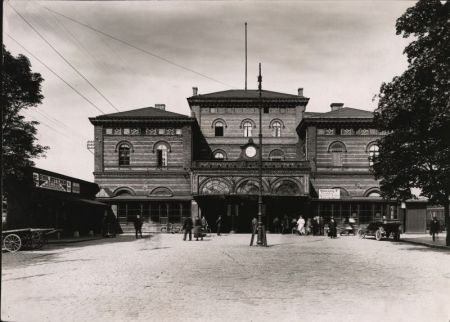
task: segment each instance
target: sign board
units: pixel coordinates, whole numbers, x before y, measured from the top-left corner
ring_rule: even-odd
[[[33,177],[34,185],[37,187],[52,190],[67,192],[80,193],[80,188],[79,183],[74,183],[74,190],[72,190],[72,182],[68,180],[48,175],[42,174],[33,171]]]
[[[319,199],[340,199],[340,189],[319,189]]]

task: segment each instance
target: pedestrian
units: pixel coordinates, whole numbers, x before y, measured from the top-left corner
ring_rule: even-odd
[[[251,222],[252,229],[252,233],[255,234],[258,228],[258,221],[256,217],[253,217],[252,221]]]
[[[201,230],[202,228],[202,221],[198,216],[195,220],[194,225],[194,230],[193,228],[194,234],[195,239],[196,237],[196,241],[198,241],[199,236],[203,241],[203,234]]]
[[[306,235],[310,235],[311,233],[311,226],[312,228],[311,218],[308,218],[305,225],[305,229]]]
[[[299,235],[301,235],[305,234],[305,221],[303,217],[304,216],[300,216],[297,222],[297,231]]]
[[[143,236],[142,235],[142,228],[143,224],[142,217],[139,215],[137,215],[134,222],[135,234],[137,240],[138,237],[138,233],[142,239]]]
[[[318,233],[318,223],[317,216],[313,217],[313,218],[311,222],[312,230],[313,237],[314,235],[315,237]]]
[[[217,235],[220,236],[221,234],[221,232],[222,218],[220,214],[216,221],[217,231]]]
[[[337,236],[337,223],[334,219],[334,217],[331,217],[329,224],[328,223],[329,229],[329,237],[332,238],[336,238]]]
[[[319,233],[320,235],[324,235],[324,226],[325,226],[323,217],[321,216],[319,216]]]
[[[203,216],[202,215],[201,222],[202,227],[204,230],[205,232],[207,229],[207,224],[208,226],[206,218]]]
[[[273,223],[274,233],[280,233],[280,221],[278,216],[277,216],[273,219]]]
[[[184,221],[183,225],[184,235],[183,240],[186,241],[187,234],[189,234],[189,241],[193,240],[192,239],[192,232],[193,222],[191,217],[187,217]]]
[[[436,237],[440,231],[440,223],[438,219],[437,219],[435,214],[433,214],[433,217],[430,223],[430,235],[432,236],[432,240],[435,241]]]

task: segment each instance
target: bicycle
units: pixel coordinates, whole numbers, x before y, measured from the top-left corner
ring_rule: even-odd
[[[161,227],[160,231],[163,233],[172,233],[172,234],[176,233],[180,233],[182,229],[181,230],[181,226],[173,224],[169,224],[162,227]]]

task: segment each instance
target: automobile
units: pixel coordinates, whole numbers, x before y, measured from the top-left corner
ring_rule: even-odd
[[[397,221],[393,221],[385,222],[378,221],[370,223],[365,227],[360,227],[357,234],[358,234],[359,238],[365,238],[368,236],[374,236],[376,240],[380,240],[384,238],[388,239],[391,237],[396,241],[400,240],[401,228],[400,230],[401,222]]]

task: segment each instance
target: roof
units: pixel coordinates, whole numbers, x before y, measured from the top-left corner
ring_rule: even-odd
[[[160,109],[152,107],[147,107],[143,108],[126,111],[108,114],[104,114],[96,117],[96,119],[117,118],[133,118],[137,117],[142,118],[153,118],[157,117],[168,118],[189,118],[189,116]]]
[[[259,98],[259,90],[238,90],[232,89],[234,90],[229,90],[193,96],[188,99],[254,99]],[[261,90],[261,98],[272,99],[293,99],[306,98],[303,96],[301,96],[283,93],[265,90]]]
[[[373,112],[372,112],[365,110],[356,109],[354,108],[344,107],[334,111],[330,111],[325,113],[305,113],[305,117],[310,118],[330,118],[334,119],[339,118],[373,118]]]

